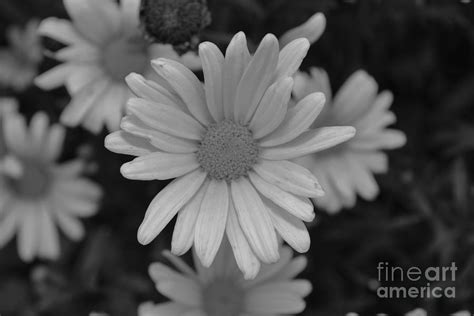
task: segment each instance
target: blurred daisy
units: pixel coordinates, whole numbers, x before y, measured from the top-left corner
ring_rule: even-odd
[[[184,315],[195,316],[261,316],[298,314],[304,310],[305,302],[303,298],[309,294],[312,288],[309,281],[300,279],[293,279],[306,267],[307,259],[301,256],[292,259],[292,251],[288,248],[282,248],[280,261],[271,265],[264,265],[256,278],[250,281],[242,278],[229,247],[226,243],[219,252],[213,265],[208,268],[204,267],[196,257],[194,261],[197,272],[193,271],[184,261],[168,252],[164,254],[176,266],[178,272],[161,263],[155,263],[150,266],[149,273],[156,285],[157,290],[173,301],[156,305],[150,302],[141,304],[138,311],[138,316],[179,316]]]
[[[324,103],[324,96],[320,93],[311,94],[291,109],[287,108],[293,85],[292,75],[296,72],[309,47],[307,39],[299,39],[288,44],[280,53],[278,41],[273,35],[266,35],[253,57],[249,54],[245,35],[238,32],[229,45],[225,57],[214,44],[208,42],[200,44],[199,53],[202,60],[205,83],[204,87],[191,71],[181,64],[170,60],[160,59],[152,61],[153,67],[162,80],[161,86],[134,73],[127,78],[130,87],[138,97],[130,99],[127,106],[127,115],[121,122],[122,131],[109,135],[105,142],[107,148],[114,152],[133,155],[139,157],[121,167],[122,176],[130,179],[147,180],[177,178],[156,196],[150,205],[138,232],[138,241],[143,244],[149,244],[178,213],[171,249],[177,256],[185,253],[193,244],[204,266],[210,266],[226,231],[234,250],[238,265],[248,278],[254,277],[259,269],[259,259],[266,263],[276,262],[279,257],[276,230],[286,242],[299,252],[307,252],[311,240],[302,221],[312,221],[314,217],[313,207],[308,197],[317,197],[324,194],[316,178],[306,169],[288,160],[334,146],[354,136],[353,127],[327,127],[320,129],[308,129],[321,110]]]
[[[17,26],[9,27],[6,32],[6,38],[10,47],[0,50],[0,85],[18,91],[22,91],[32,83],[37,73],[37,67],[42,59],[42,51],[39,37],[37,33],[38,25],[38,20],[30,20],[23,29]]]
[[[293,92],[296,102],[305,98],[309,94],[320,90],[326,97],[327,105],[312,127],[319,128],[326,126],[348,125],[356,127],[357,132],[356,136],[347,142],[323,152],[306,156],[297,161],[305,167],[312,171],[320,182],[325,191],[326,196],[314,200],[316,205],[332,213],[338,211],[342,208],[354,206],[357,194],[368,200],[372,200],[378,195],[379,189],[373,174],[386,172],[388,168],[387,155],[381,150],[388,149],[394,149],[402,146],[406,143],[405,133],[386,127],[395,122],[396,117],[389,109],[393,100],[392,94],[388,91],[378,92],[378,85],[372,77],[362,70],[356,72],[344,83],[332,101],[330,83],[327,75],[323,70],[312,68],[309,74],[299,73],[296,78]]]
[[[82,238],[84,231],[80,221],[75,217],[85,217],[93,215],[96,211],[101,191],[95,184],[79,176],[83,167],[82,161],[77,160],[62,164],[58,164],[54,162],[61,152],[65,133],[64,128],[58,125],[49,126],[47,115],[41,112],[34,115],[28,128],[23,117],[18,113],[10,113],[5,115],[0,133],[0,142],[4,144],[5,151],[0,154],[0,247],[2,247],[17,233],[18,250],[21,258],[25,261],[29,261],[36,257],[51,259],[57,258],[60,252],[58,232],[55,223],[59,226],[67,237],[74,240]]]
[[[160,56],[195,63],[197,57],[193,58],[191,53],[180,58],[170,45],[157,45],[150,49],[140,34],[138,16],[140,0],[122,0],[119,6],[114,0],[63,0],[65,7],[71,17],[72,21],[54,18],[48,18],[41,23],[39,31],[41,35],[50,37],[68,45],[51,56],[64,63],[44,73],[36,78],[36,84],[46,90],[65,85],[71,95],[72,100],[61,115],[61,123],[72,127],[82,124],[85,128],[94,133],[99,133],[105,125],[111,132],[118,129],[126,101],[131,96],[124,80],[125,76],[132,72],[146,72],[149,67],[149,60],[155,56]]]

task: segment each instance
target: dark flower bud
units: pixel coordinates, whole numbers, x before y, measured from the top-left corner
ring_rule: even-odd
[[[152,42],[166,44],[171,44],[178,53],[183,53],[189,50],[195,50],[199,42],[199,32],[211,23],[211,15],[208,9],[206,0],[141,0],[140,16],[141,26],[147,39]]]

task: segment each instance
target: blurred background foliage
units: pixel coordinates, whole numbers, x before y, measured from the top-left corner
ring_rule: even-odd
[[[308,254],[309,266],[303,277],[310,279],[315,289],[307,299],[306,316],[334,316],[356,311],[363,315],[374,315],[378,312],[400,315],[417,307],[424,307],[430,315],[445,315],[463,309],[474,311],[474,216],[473,204],[474,92],[474,5],[466,0],[208,0],[214,21],[201,37],[224,47],[235,32],[243,30],[255,45],[267,31],[278,35],[303,22],[315,12],[324,12],[328,21],[326,32],[312,48],[303,65],[323,67],[328,72],[334,92],[354,70],[363,68],[376,78],[380,88],[393,91],[395,98],[393,109],[398,118],[397,127],[407,133],[408,143],[403,149],[390,152],[390,172],[377,178],[382,190],[376,202],[358,201],[356,207],[331,216],[318,209],[316,224],[311,228],[312,246]],[[159,253],[169,245],[172,225],[149,246],[143,247],[136,242],[136,232],[148,203],[166,183],[131,181],[121,178],[118,167],[128,159],[103,149],[103,135],[94,136],[80,129],[69,129],[63,160],[80,154],[90,162],[90,176],[102,186],[105,192],[100,212],[85,223],[89,233],[81,244],[62,240],[63,255],[58,262],[34,262],[26,265],[19,260],[13,243],[0,250],[0,315],[86,315],[91,311],[102,311],[115,316],[135,315],[137,304],[146,300],[163,301],[146,274],[149,263],[164,259]],[[381,261],[408,268],[449,265],[453,261],[457,263],[456,299],[379,299],[376,295],[377,264]],[[67,17],[60,0],[0,0],[0,44],[4,47],[6,26],[25,24],[29,19],[53,16]],[[45,110],[54,122],[69,99],[64,89],[46,93],[33,86],[20,94],[0,87],[0,96],[15,96],[20,102],[20,109],[28,118],[37,110]],[[56,61],[45,59],[39,70],[49,69]],[[45,47],[54,48],[57,44],[44,41]]]

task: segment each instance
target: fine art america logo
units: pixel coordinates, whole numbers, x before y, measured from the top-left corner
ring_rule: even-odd
[[[377,296],[381,298],[455,298],[455,289],[456,273],[457,269],[456,265],[453,261],[450,266],[430,267],[422,268],[414,266],[408,267],[391,266],[388,262],[379,262],[377,267],[378,277],[378,281]]]

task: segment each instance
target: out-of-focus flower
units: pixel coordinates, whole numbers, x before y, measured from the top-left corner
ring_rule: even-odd
[[[273,265],[263,265],[261,271],[254,280],[244,280],[239,271],[227,241],[217,254],[215,262],[208,268],[202,266],[198,258],[194,259],[196,272],[189,267],[184,261],[166,251],[165,256],[174,264],[178,271],[173,270],[161,263],[153,263],[149,269],[150,276],[156,284],[156,290],[173,301],[166,303],[156,304],[149,302],[141,304],[138,311],[138,316],[157,316],[161,315],[172,316],[186,315],[213,316],[222,316],[226,315],[239,316],[261,316],[298,314],[304,310],[305,306],[304,297],[311,292],[312,287],[309,281],[300,279],[293,279],[306,267],[307,261],[303,256],[294,258],[291,250],[285,246],[281,251],[281,259]]]
[[[425,310],[421,308],[418,308],[405,314],[407,316],[427,316],[428,314]],[[460,311],[455,313],[449,314],[452,316],[469,316],[473,315],[469,312],[467,311]]]
[[[69,45],[51,55],[64,63],[37,77],[35,81],[38,86],[44,89],[51,89],[65,85],[71,95],[72,100],[61,115],[61,123],[72,127],[82,124],[85,128],[94,133],[100,132],[105,125],[111,132],[118,129],[126,101],[130,96],[130,92],[124,80],[125,76],[132,72],[147,72],[149,68],[149,61],[152,57],[162,56],[174,59],[181,59],[170,46],[160,45],[150,49],[141,34],[139,29],[138,12],[140,4],[140,0],[123,0],[119,5],[111,0],[64,0],[64,4],[73,21],[54,18],[48,18],[41,23],[39,33]],[[195,62],[197,57],[193,58],[188,54],[183,57],[183,62]]]
[[[200,45],[199,53],[202,60],[205,82],[204,86],[191,71],[181,64],[170,60],[156,59],[151,64],[163,81],[161,85],[134,74],[127,78],[130,87],[138,97],[128,101],[127,115],[121,122],[122,130],[107,136],[105,146],[113,152],[139,156],[132,161],[123,165],[121,171],[125,178],[142,180],[167,179],[177,178],[156,196],[150,205],[138,232],[138,241],[143,244],[149,244],[177,214],[171,250],[178,255],[185,253],[194,244],[198,255],[204,265],[210,266],[226,231],[233,248],[238,263],[246,278],[254,278],[260,268],[259,260],[269,264],[279,259],[277,233],[298,252],[306,252],[310,244],[310,238],[303,221],[312,221],[314,217],[313,207],[308,197],[317,197],[324,194],[316,178],[306,169],[288,160],[334,146],[354,136],[354,127],[326,127],[319,129],[308,129],[323,107],[324,95],[317,93],[309,95],[292,108],[288,109],[293,83],[292,75],[296,72],[309,47],[309,41],[303,38],[289,43],[280,53],[278,40],[271,33],[263,39],[254,56],[249,54],[245,34],[238,32],[229,45],[225,57],[214,44],[207,42]]]
[[[0,50],[0,85],[18,91],[22,91],[32,83],[37,73],[37,67],[42,59],[42,50],[40,40],[37,33],[38,25],[38,20],[31,20],[22,28],[16,26],[12,26],[7,29],[6,35],[9,47]]]
[[[304,23],[284,33],[279,39],[280,47],[284,47],[291,42],[299,38],[307,38],[311,45],[316,42],[324,32],[326,25],[326,19],[323,13],[316,13],[311,17]]]
[[[80,159],[58,165],[54,162],[61,153],[65,132],[64,127],[57,125],[49,126],[49,121],[45,113],[40,112],[34,115],[28,129],[24,118],[21,114],[13,112],[5,115],[0,133],[0,143],[4,143],[4,151],[0,153],[0,247],[4,246],[17,232],[18,249],[20,257],[25,261],[29,261],[36,257],[51,259],[57,258],[60,252],[58,232],[55,223],[59,226],[66,236],[74,240],[80,239],[84,234],[83,227],[77,217],[85,217],[93,215],[97,209],[98,200],[101,194],[99,187],[90,181],[80,177],[83,165]]]
[[[15,100],[17,99],[6,97],[0,97],[0,118],[4,115],[17,111],[18,107],[18,102]]]
[[[211,15],[208,9],[206,0],[141,0],[140,14],[141,26],[147,38],[153,42],[166,44],[170,44],[180,53],[195,49],[199,42],[199,33],[207,26],[211,23]]]
[[[355,137],[347,142],[323,152],[310,155],[301,158],[297,161],[314,173],[325,191],[325,196],[314,200],[315,204],[331,213],[339,211],[342,207],[352,207],[355,203],[357,194],[368,200],[372,200],[378,195],[379,189],[373,174],[386,172],[388,168],[387,155],[381,150],[398,148],[405,144],[406,138],[403,132],[386,127],[395,122],[396,117],[389,109],[393,100],[392,94],[388,91],[378,92],[378,86],[375,80],[364,71],[360,70],[350,76],[332,100],[330,84],[327,74],[321,69],[312,68],[309,74],[300,73],[296,76],[293,94],[297,102],[315,91],[323,92],[327,100],[327,105],[312,127],[317,128],[328,126],[348,125],[356,128],[357,132]]]

